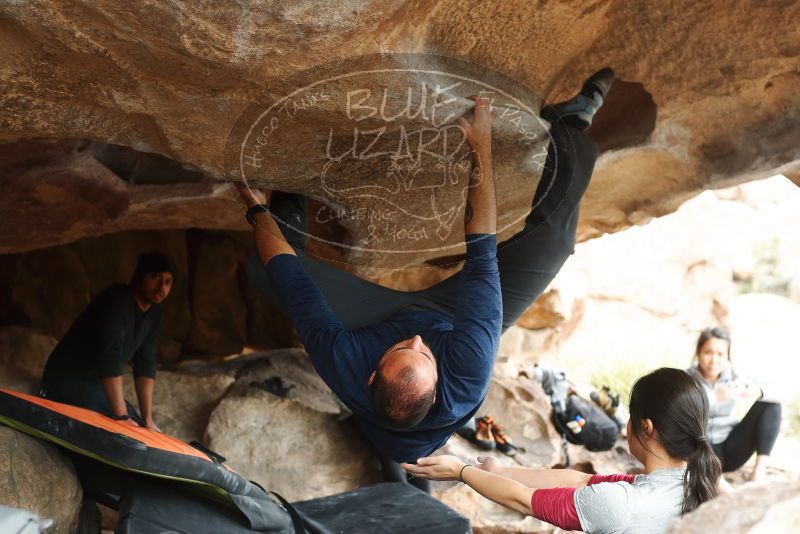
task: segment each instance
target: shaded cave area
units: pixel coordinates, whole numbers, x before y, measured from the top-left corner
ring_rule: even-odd
[[[212,180],[199,170],[157,153],[142,151],[126,146],[88,139],[48,138],[37,137],[0,142],[0,170],[6,174],[6,179],[42,168],[63,165],[81,155],[88,155],[121,179],[131,184],[144,185],[151,185],[185,183],[195,183]]]
[[[163,312],[159,360],[164,365],[175,364],[182,360],[201,358],[209,360],[240,353],[247,347],[258,350],[295,346],[299,344],[291,325],[280,312],[269,304],[250,283],[244,269],[245,260],[253,248],[251,232],[240,232],[191,229],[187,230],[128,231],[23,253],[0,255],[0,301],[7,303],[0,308],[0,327],[19,326],[32,328],[57,339],[61,338],[78,315],[93,297],[112,284],[129,282],[140,253],[157,252],[167,255],[177,268],[175,285],[162,306]]]

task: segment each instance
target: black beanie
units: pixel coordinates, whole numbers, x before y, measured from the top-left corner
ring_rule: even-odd
[[[171,261],[164,255],[156,253],[146,253],[139,256],[136,268],[131,280],[133,282],[138,281],[147,274],[164,272],[168,272],[172,274],[174,279],[176,275],[175,269]]]

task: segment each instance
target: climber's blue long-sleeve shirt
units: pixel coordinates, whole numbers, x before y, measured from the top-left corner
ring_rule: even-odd
[[[351,409],[366,437],[377,450],[397,461],[414,461],[438,449],[475,414],[487,393],[501,332],[502,301],[494,235],[472,235],[467,238],[467,257],[458,284],[455,317],[436,311],[403,311],[382,322],[353,330],[346,330],[331,310],[319,288],[305,272],[295,256],[284,254],[273,257],[267,264],[267,269],[284,307],[292,320],[319,375],[340,399]],[[372,411],[368,381],[385,351],[391,346],[418,334],[430,348],[437,362],[439,381],[435,404],[422,422],[411,429],[400,430],[387,428]]]

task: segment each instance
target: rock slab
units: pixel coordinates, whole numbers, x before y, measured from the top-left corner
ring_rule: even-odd
[[[0,426],[0,504],[33,512],[42,518],[54,520],[54,524],[48,532],[56,534],[72,534],[76,528],[82,503],[83,493],[71,463],[54,445],[47,443],[5,426]]]
[[[751,484],[742,488],[731,494],[721,496],[700,506],[697,510],[683,517],[672,529],[672,534],[705,534],[709,532],[738,532],[752,534],[762,534],[778,532],[798,532],[800,528],[800,481],[763,484]]]

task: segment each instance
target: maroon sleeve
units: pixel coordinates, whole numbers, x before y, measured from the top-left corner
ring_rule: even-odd
[[[587,483],[587,487],[594,484],[609,482],[625,482],[633,484],[637,475],[624,474],[620,474],[602,475],[596,474],[591,477]]]
[[[553,488],[549,489],[539,489],[533,492],[531,501],[532,515],[538,519],[545,521],[567,531],[574,530],[580,531],[582,529],[574,502],[574,498],[575,488]]]

